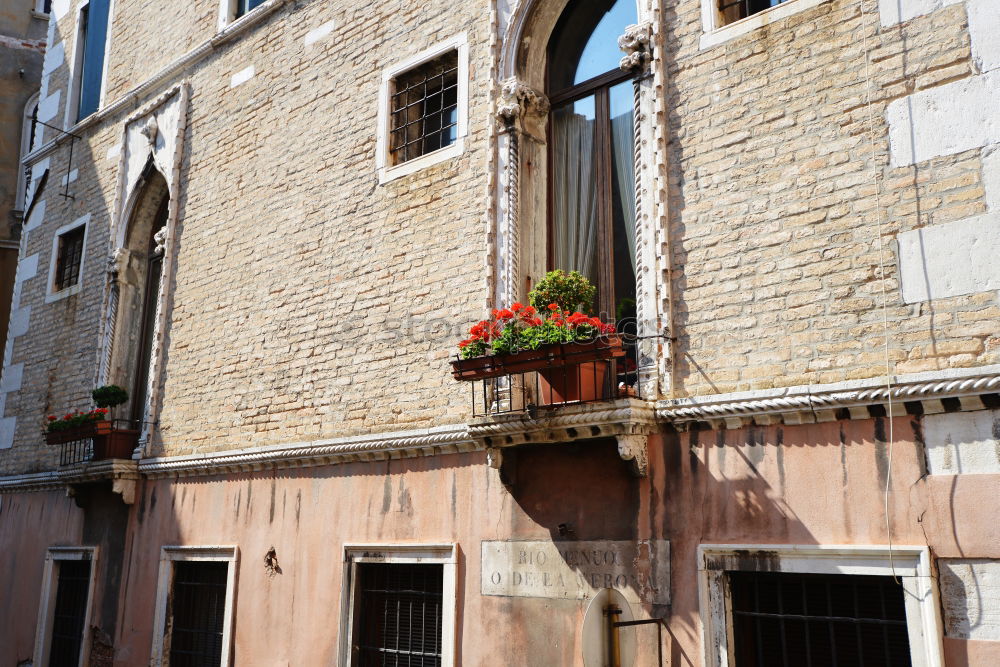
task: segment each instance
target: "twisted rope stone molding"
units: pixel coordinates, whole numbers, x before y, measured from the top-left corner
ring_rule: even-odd
[[[960,376],[951,371],[952,377],[927,379],[932,373],[900,378],[895,381],[891,389],[884,385],[876,385],[870,381],[864,386],[845,388],[833,386],[809,388],[792,388],[786,391],[797,391],[786,395],[741,397],[728,399],[718,396],[660,402],[657,411],[658,418],[678,424],[704,420],[715,426],[738,428],[751,421],[763,425],[782,421],[788,424],[810,423],[837,420],[837,411],[846,410],[852,420],[872,417],[869,407],[878,406],[883,413],[888,414],[887,405],[892,401],[892,414],[896,416],[911,413],[934,414],[952,410],[973,410],[987,407],[981,396],[1000,393],[1000,370],[991,368],[989,373],[982,373],[983,369],[967,370]],[[948,408],[941,402],[948,399],[956,399],[958,404]],[[920,404],[919,410],[914,409],[915,402]]]
[[[252,472],[267,469],[314,466],[356,461],[371,461],[473,451],[480,449],[468,434],[465,424],[417,432],[368,435],[304,443],[298,445],[256,448],[232,451],[223,451],[202,455],[145,459],[139,462],[138,469],[141,474],[151,478],[213,474],[232,472]]]

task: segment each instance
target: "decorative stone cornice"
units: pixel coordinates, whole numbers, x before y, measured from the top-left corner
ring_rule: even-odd
[[[943,400],[958,399],[955,409],[968,410],[985,408],[980,396],[1000,392],[1000,366],[978,368],[931,372],[895,377],[889,389],[884,381],[875,379],[815,386],[803,386],[781,389],[661,401],[657,407],[657,416],[678,425],[699,421],[706,422],[716,428],[738,428],[751,422],[762,425],[780,422],[794,424],[833,421],[843,416],[843,410],[852,420],[872,417],[871,407],[877,407],[880,414],[887,414],[890,401],[893,405],[893,416],[916,412],[927,414],[946,412]],[[914,410],[914,404],[920,404],[919,410]]]
[[[652,36],[652,28],[650,24],[628,25],[624,34],[618,37],[619,48],[626,54],[620,61],[619,66],[622,70],[629,71],[643,69],[651,58]]]
[[[63,489],[64,485],[60,480],[56,471],[41,472],[0,477],[0,493],[15,493],[33,491],[45,491]]]
[[[538,414],[518,413],[492,416],[475,421],[469,427],[469,434],[479,447],[487,451],[489,464],[498,470],[502,463],[502,449],[523,444],[567,442],[598,438],[614,438],[618,441],[619,453],[624,460],[631,461],[635,474],[644,475],[646,471],[646,437],[657,430],[655,409],[651,403],[627,398],[611,402],[599,402],[562,406],[558,408],[538,408]]]
[[[265,469],[298,468],[358,461],[371,461],[473,451],[480,449],[468,434],[467,427],[463,424],[413,431],[345,437],[311,442],[216,452],[199,455],[142,459],[138,465],[139,473],[148,477],[187,476],[259,471]]]

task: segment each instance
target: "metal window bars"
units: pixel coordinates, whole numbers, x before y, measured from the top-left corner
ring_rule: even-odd
[[[436,564],[363,564],[359,566],[360,582],[360,601],[358,626],[355,641],[358,664],[398,667],[437,667],[441,665],[442,653],[442,641],[443,567]]]
[[[613,400],[626,397],[641,398],[637,371],[626,369],[635,365],[628,357],[554,364],[547,368],[529,371],[506,373],[497,377],[470,381],[473,417],[518,413],[536,414],[540,411],[570,405]]]
[[[722,19],[722,25],[726,25],[733,22],[743,19],[783,3],[788,0],[718,0],[718,10]]]
[[[864,667],[907,667],[911,665],[903,590],[891,577],[862,575],[829,575],[751,572],[729,572],[731,594],[736,665],[740,667]]]
[[[391,96],[391,117],[390,150],[393,164],[399,164],[455,143],[457,131],[458,53],[453,50],[431,61],[399,75],[393,79],[393,90]]]
[[[111,420],[111,432],[101,433],[80,433],[78,438],[71,434],[65,439],[53,444],[60,444],[59,466],[67,466],[94,461],[118,458],[123,459],[131,458],[132,453],[138,444],[140,430],[133,421],[122,419]]]
[[[81,225],[60,236],[58,246],[58,256],[55,274],[55,290],[59,291],[76,285],[79,281],[79,274],[83,251],[85,228]]]

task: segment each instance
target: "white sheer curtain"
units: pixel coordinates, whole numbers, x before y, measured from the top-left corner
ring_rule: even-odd
[[[636,213],[634,163],[634,141],[633,112],[627,112],[611,119],[614,170],[614,175],[620,196],[625,231],[629,247],[629,256],[634,275],[637,268],[636,251]]]
[[[567,271],[576,270],[596,284],[597,278],[595,261],[597,237],[597,192],[594,159],[594,143],[595,121],[575,112],[572,105],[554,111],[553,126],[553,169],[554,185],[552,189],[555,268]]]

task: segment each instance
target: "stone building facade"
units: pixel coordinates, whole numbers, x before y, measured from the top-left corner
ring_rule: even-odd
[[[0,543],[9,560],[0,586],[0,664],[178,665],[188,638],[225,665],[362,665],[405,654],[414,665],[606,665],[610,619],[655,621],[617,628],[624,665],[863,664],[945,666],[1000,664],[1000,533],[994,518],[1000,469],[1000,212],[999,9],[993,0],[787,0],[767,8],[746,0],[394,2],[53,0],[39,98],[40,131],[27,160],[38,199],[24,221],[0,386]],[[466,328],[491,310],[524,298],[560,255],[564,221],[602,240],[594,279],[620,304],[621,288],[636,311],[629,373],[600,400],[545,407],[513,400],[524,377],[494,385],[480,410],[473,384],[454,381],[449,363]],[[126,452],[100,456],[95,439],[46,444],[45,418],[91,407],[91,390],[106,383],[126,386],[131,398],[114,413],[132,439]],[[579,134],[558,129],[566,112],[593,98],[600,213],[584,214],[586,185],[567,200],[560,176],[584,154]],[[408,631],[373,619],[375,600],[398,611],[416,600],[434,613],[410,616]],[[564,67],[583,69],[595,52],[596,77],[560,81]],[[410,139],[411,109],[421,109],[420,138]],[[762,594],[785,606],[761,609]]]

